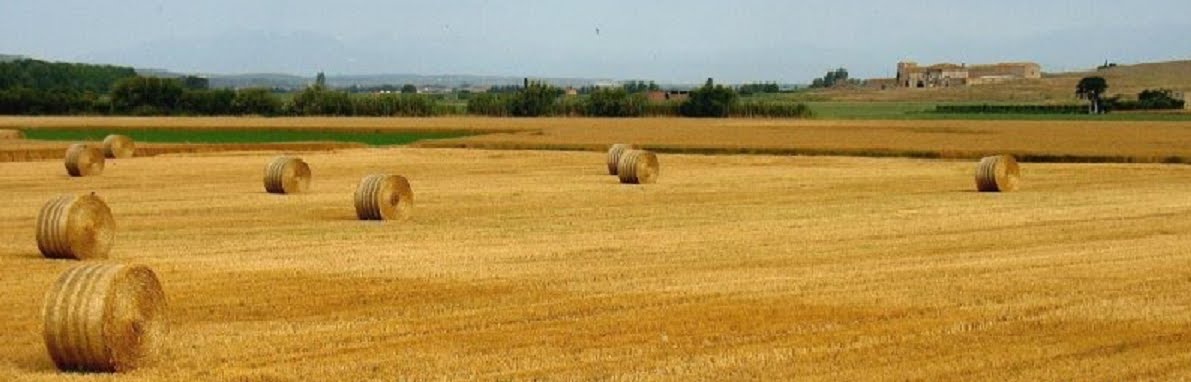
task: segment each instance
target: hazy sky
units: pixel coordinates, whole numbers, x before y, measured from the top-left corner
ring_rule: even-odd
[[[1107,59],[1122,63],[1191,58],[1191,0],[1078,0],[899,1],[845,0],[765,1],[758,0],[602,1],[524,0],[515,1],[215,0],[161,1],[147,0],[0,0],[0,53],[26,55],[49,60],[98,62],[206,73],[275,72],[308,75],[321,69],[330,74],[405,73],[656,79],[665,82],[699,82],[710,76],[729,82],[765,81],[806,82],[833,67],[848,67],[855,77],[892,76],[897,60],[968,62],[1038,60],[1047,72],[1092,67]]]

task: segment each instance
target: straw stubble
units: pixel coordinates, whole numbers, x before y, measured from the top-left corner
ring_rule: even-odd
[[[24,135],[22,131],[18,130],[10,129],[0,129],[0,140],[8,140],[23,139]]]

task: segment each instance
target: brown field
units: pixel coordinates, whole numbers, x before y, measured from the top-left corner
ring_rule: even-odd
[[[119,227],[112,259],[150,265],[162,279],[169,302],[171,334],[160,363],[117,380],[260,380],[531,379],[1082,380],[1177,379],[1191,377],[1191,218],[1191,166],[1155,164],[1024,164],[1022,191],[1004,194],[973,193],[974,162],[879,158],[662,155],[659,184],[624,186],[606,174],[603,153],[390,148],[302,154],[315,174],[311,193],[286,196],[266,194],[262,185],[263,166],[275,153],[184,154],[122,160],[99,177],[69,179],[57,161],[0,164],[0,267],[7,272],[0,285],[0,380],[110,380],[56,372],[41,342],[39,308],[47,286],[76,262],[41,259],[34,241],[34,220],[42,203],[61,193],[97,192],[109,202]],[[356,221],[351,196],[358,179],[374,171],[407,175],[417,196],[414,218],[401,224]]]
[[[481,134],[468,137],[418,142],[415,146],[445,148],[606,150],[608,143],[633,141],[653,150],[674,153],[887,156],[957,159],[975,159],[988,155],[1010,153],[1027,162],[1094,162],[1191,163],[1191,122],[1081,121],[885,121],[655,118],[625,119],[553,118],[263,118],[114,118],[92,117],[0,117],[0,127],[90,127],[110,131],[126,128],[300,128],[335,130],[444,131],[474,131]],[[221,148],[208,145],[207,150],[246,150],[251,148],[290,150],[282,146],[231,145]],[[6,149],[23,141],[0,141],[0,162]],[[175,150],[199,145],[173,145]],[[66,148],[65,144],[53,142],[54,147]],[[319,149],[317,144],[306,149]]]

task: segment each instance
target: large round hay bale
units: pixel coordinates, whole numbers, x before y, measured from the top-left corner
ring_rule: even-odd
[[[621,156],[618,163],[618,175],[621,183],[636,184],[642,184],[655,183],[659,174],[659,163],[657,157],[653,152],[642,150],[627,150]]]
[[[374,174],[365,177],[358,186],[355,195],[355,204],[357,215],[360,220],[404,220],[410,216],[413,206],[413,192],[407,179],[399,175],[381,174]]]
[[[78,196],[64,195],[52,199],[41,208],[37,220],[36,237],[39,250],[46,258],[87,260],[107,258],[113,243],[115,234],[115,223],[110,209],[103,200],[92,194]]]
[[[155,357],[166,333],[166,300],[160,283],[154,272],[145,266],[102,263],[92,263],[74,267],[61,275],[45,296],[42,311],[44,329],[43,336],[48,352],[56,366],[62,371],[125,372],[147,364]]]
[[[23,139],[24,135],[23,135],[22,131],[18,130],[8,129],[0,129],[0,140],[17,139]]]
[[[1010,155],[996,155],[982,158],[977,167],[975,175],[976,185],[979,192],[1010,192],[1018,189],[1020,173],[1019,167],[1015,158]]]
[[[122,135],[112,134],[105,137],[103,141],[103,150],[106,158],[129,158],[133,157],[135,149],[135,143],[130,137]]]
[[[299,158],[284,156],[273,158],[265,168],[264,179],[265,190],[270,193],[281,194],[289,194],[305,192],[309,189],[311,178],[311,171],[309,165]]]
[[[618,166],[619,160],[624,151],[635,149],[639,149],[638,145],[632,144],[613,144],[608,151],[607,160],[607,166],[610,175],[618,175]]]
[[[105,163],[104,154],[100,149],[94,146],[86,144],[73,144],[67,149],[65,157],[65,166],[69,175],[73,177],[77,177],[99,175],[103,172]]]

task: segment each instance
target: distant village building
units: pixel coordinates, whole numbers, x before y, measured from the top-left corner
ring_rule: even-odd
[[[898,62],[896,82],[897,87],[916,88],[947,87],[958,86],[979,85],[1002,82],[1017,79],[1034,79],[1041,78],[1041,68],[1039,64],[1030,62],[990,64],[984,65],[960,65],[944,63],[923,67],[914,62]]]
[[[647,99],[652,102],[660,102],[673,101],[680,102],[689,99],[689,91],[656,91],[650,91],[646,93]]]

